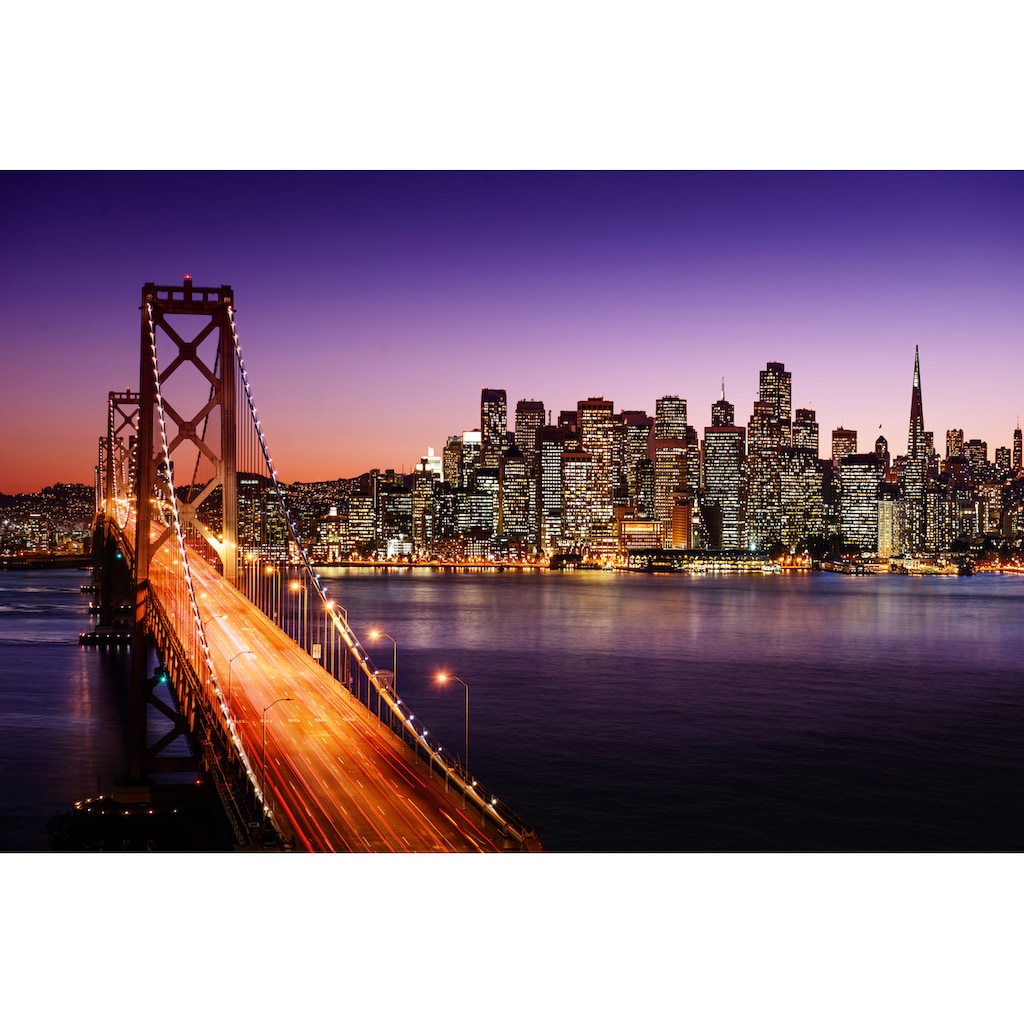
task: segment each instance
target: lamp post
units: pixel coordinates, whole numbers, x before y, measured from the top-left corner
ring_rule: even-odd
[[[237,653],[229,659],[228,688],[228,695],[229,711],[233,713],[231,692],[232,694],[232,668],[234,660],[244,654],[255,654],[250,650],[246,649]]]
[[[392,685],[396,702],[398,701],[397,680],[397,641],[388,634],[377,630],[371,630],[369,635],[373,639],[377,639],[384,637],[392,641],[393,645],[393,662]],[[380,697],[378,692],[378,718],[380,713]]]
[[[469,782],[468,753],[469,727],[469,686],[464,680],[457,676],[442,673],[437,676],[437,681],[443,684],[449,680],[453,680],[462,684],[465,688],[465,765],[466,781]],[[465,803],[465,785],[463,788],[463,806]]]
[[[300,647],[305,647],[303,642],[304,634],[308,634],[308,617],[304,612],[305,604],[308,593],[306,587],[297,581],[290,583],[290,588],[296,596],[296,641]]]
[[[266,717],[269,710],[278,703],[285,701],[293,701],[292,697],[283,697],[277,699],[270,704],[263,708],[262,721],[261,770],[261,791],[263,799],[263,822],[265,828],[267,803],[266,788],[266,765],[265,760],[266,738]]]

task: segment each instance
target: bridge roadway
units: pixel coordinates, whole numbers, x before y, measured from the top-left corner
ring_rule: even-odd
[[[326,671],[211,568],[195,557],[190,562],[197,600],[218,682],[230,706],[253,770],[260,776],[265,708],[284,696],[292,700],[275,704],[266,712],[266,800],[283,834],[294,834],[295,849],[310,851],[393,852],[487,852],[503,850],[498,831],[482,825],[479,813],[461,805],[461,794],[446,791],[437,778],[430,779],[424,758],[414,765],[410,750]],[[173,545],[164,545],[154,560],[166,559]]]

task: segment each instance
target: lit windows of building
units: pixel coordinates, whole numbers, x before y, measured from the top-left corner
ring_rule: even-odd
[[[722,378],[720,399],[712,405],[712,427],[731,427],[735,425],[735,412],[734,405],[726,400],[725,393],[724,378]]]
[[[845,542],[858,545],[863,552],[876,552],[878,547],[878,496],[882,473],[876,455],[872,454],[850,455],[841,460],[838,467],[840,500],[840,532]]]
[[[816,414],[814,410],[806,409],[796,409],[793,427],[793,447],[811,452],[817,459],[819,451],[819,425],[816,420]]]
[[[536,478],[539,468],[539,431],[545,424],[545,410],[543,401],[521,400],[517,403],[515,417],[515,445],[525,458],[528,475]]]
[[[562,456],[565,449],[565,431],[558,427],[544,426],[539,433],[540,461],[540,473],[538,483],[538,503],[540,542],[544,550],[550,553],[556,549],[562,532]]]
[[[482,468],[497,470],[503,453],[507,446],[508,424],[507,399],[505,389],[484,389],[481,393],[481,440],[480,463]]]
[[[768,362],[765,369],[759,373],[759,401],[769,405],[778,420],[781,433],[781,442],[784,447],[792,447],[792,374],[785,370],[784,364],[779,362]]]
[[[442,479],[454,488],[466,486],[462,478],[462,435],[453,435],[448,438],[442,456]]]
[[[597,533],[610,536],[612,532],[614,499],[613,462],[613,436],[614,420],[613,403],[600,397],[592,398],[578,402],[578,433],[581,452],[591,455],[593,462],[593,493],[592,528]]]
[[[481,457],[482,435],[480,431],[464,431],[461,440],[461,461],[458,486],[465,488],[472,488],[475,483],[476,472],[481,468]]]
[[[521,538],[532,540],[535,534],[533,511],[535,506],[531,499],[532,479],[528,472],[526,458],[514,445],[506,451],[502,459],[499,477],[499,518],[497,534],[506,539]]]
[[[745,432],[741,426],[705,427],[703,449],[703,493],[705,502],[713,505],[720,511],[720,526],[714,530],[716,537],[709,537],[710,546],[727,549],[736,549],[745,546],[743,475]]]
[[[687,424],[687,401],[677,396],[664,396],[656,400],[656,408],[654,429],[656,438],[671,439],[685,439]]]
[[[748,454],[745,466],[747,479],[747,505],[746,526],[748,542],[753,549],[766,549],[781,541],[782,523],[781,478],[783,453],[783,429],[772,402],[758,401],[754,405],[748,428]]]
[[[841,426],[832,430],[832,446],[831,450],[833,465],[838,468],[842,460],[849,456],[857,454],[857,431],[847,429]]]
[[[563,499],[562,538],[563,546],[579,548],[589,546],[592,540],[593,526],[594,459],[589,453],[566,451],[562,456]]]
[[[964,452],[976,473],[983,476],[989,467],[988,458],[988,447],[987,442],[979,439],[971,439],[966,443]]]
[[[965,456],[964,435],[963,429],[955,428],[946,431],[946,458]]]

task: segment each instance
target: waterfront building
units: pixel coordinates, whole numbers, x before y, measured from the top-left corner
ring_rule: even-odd
[[[348,519],[349,537],[351,548],[363,554],[374,553],[377,545],[377,521],[374,495],[366,491],[359,491],[349,496]]]
[[[741,426],[707,426],[704,431],[702,468],[704,504],[717,509],[716,525],[712,525],[705,516],[709,547],[735,549],[745,546],[744,497],[744,461],[745,431]]]
[[[656,516],[663,524],[667,538],[673,535],[672,525],[676,501],[687,493],[687,413],[686,400],[672,395],[657,399],[654,427],[653,456],[655,481],[654,507]]]
[[[915,354],[907,453],[902,476],[904,493],[906,500],[906,541],[910,552],[916,553],[926,550],[929,531],[934,538],[940,532],[936,523],[928,530],[927,510],[925,497],[930,473],[930,454],[933,450],[926,435],[924,424],[919,355],[919,349],[915,345]],[[937,502],[935,498],[930,503],[934,514],[938,514]]]
[[[793,552],[808,537],[825,535],[823,480],[820,461],[810,448],[795,447],[784,452],[780,477],[780,494],[782,509],[781,541]]]
[[[783,452],[783,426],[776,412],[777,404],[769,401],[757,401],[747,427],[748,451],[746,464],[747,484],[747,505],[746,526],[748,542],[753,549],[765,549],[781,541],[782,523],[781,479]]]
[[[858,545],[863,552],[876,552],[878,547],[878,491],[883,475],[876,456],[872,453],[861,455],[848,455],[841,460],[838,467],[840,502],[840,532],[845,542]]]
[[[414,475],[411,497],[411,529],[413,549],[417,555],[427,555],[432,549],[436,533],[435,528],[435,491],[440,481],[439,474],[427,467],[424,460]]]
[[[542,549],[550,553],[557,549],[562,533],[562,507],[563,503],[562,456],[565,449],[565,431],[559,427],[545,426],[539,430],[539,449],[540,471],[537,483],[538,497],[538,526]]]
[[[573,548],[589,547],[592,539],[593,523],[594,458],[586,451],[564,451],[562,456],[563,504],[562,529],[562,546]]]
[[[578,402],[578,433],[580,450],[592,457],[593,472],[592,489],[592,529],[596,535],[611,536],[613,523],[614,491],[612,450],[614,420],[613,403],[601,397],[592,397]]]
[[[536,535],[535,518],[535,505],[532,499],[533,479],[529,473],[525,455],[514,445],[504,453],[501,463],[499,482],[499,519],[497,533],[505,540],[520,538],[532,543]]]
[[[481,392],[481,418],[480,429],[481,435],[480,466],[487,469],[498,470],[501,456],[507,446],[508,423],[507,398],[505,389],[490,389],[484,388]]]
[[[879,558],[891,558],[902,554],[906,549],[905,526],[905,502],[900,493],[898,485],[884,483],[879,488],[877,539],[877,553]]]

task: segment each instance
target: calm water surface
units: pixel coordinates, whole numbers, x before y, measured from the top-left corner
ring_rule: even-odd
[[[1024,823],[1017,804],[1024,775],[1024,687],[1019,663],[1024,623],[1024,577],[948,578],[801,576],[674,577],[603,573],[503,574],[327,570],[322,576],[381,669],[392,667],[391,641],[367,639],[375,626],[398,640],[398,691],[439,742],[465,756],[465,688],[435,682],[439,670],[460,675],[470,686],[469,761],[472,772],[536,828],[547,850],[573,852],[864,850],[1024,850]],[[82,573],[0,573],[0,841],[5,849],[46,849],[45,819],[119,776],[124,764],[121,711],[114,684],[123,656],[77,646],[77,635],[88,626]]]
[[[1020,661],[1024,628],[1024,580],[1018,577],[928,578],[830,575],[692,577],[615,574],[438,574],[422,570],[381,576],[352,570],[325,573],[329,592],[345,606],[363,642],[375,626],[398,640],[399,691],[443,744],[463,750],[465,690],[432,682],[438,669],[456,673],[471,685],[469,759],[473,772],[530,822],[551,851],[820,850],[992,850],[1024,848],[1024,828],[1017,795],[1024,778],[1024,693]],[[392,646],[368,642],[379,667],[391,667]]]

